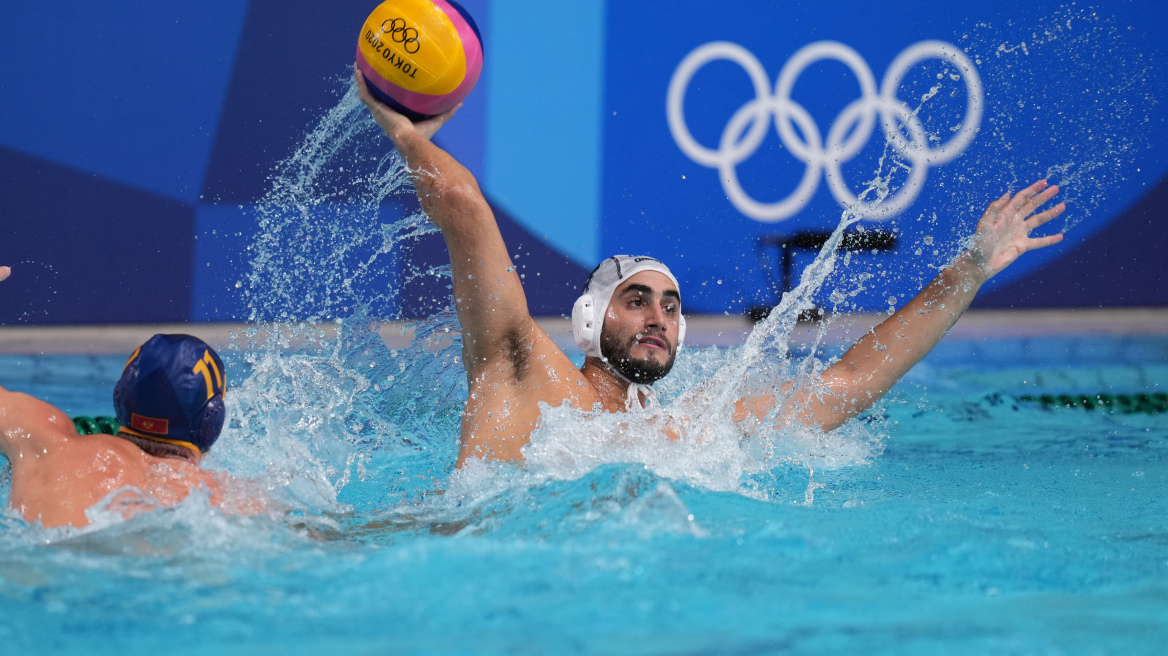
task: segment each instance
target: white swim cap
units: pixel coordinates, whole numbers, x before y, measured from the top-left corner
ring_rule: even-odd
[[[665,265],[655,258],[643,256],[616,255],[601,262],[591,273],[585,283],[582,295],[575,302],[572,313],[573,336],[577,345],[590,357],[601,357],[600,339],[605,315],[613,294],[619,285],[634,274],[644,271],[654,271],[664,274],[680,289],[677,279]],[[684,316],[679,315],[678,347],[683,345],[686,327]]]

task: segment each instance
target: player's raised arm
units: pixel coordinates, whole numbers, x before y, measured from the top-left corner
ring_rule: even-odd
[[[824,372],[820,388],[802,392],[791,405],[798,419],[830,431],[870,407],[934,347],[965,311],[982,285],[1025,252],[1057,243],[1062,240],[1062,233],[1040,238],[1029,238],[1031,231],[1061,214],[1066,206],[1061,203],[1040,213],[1034,213],[1059,191],[1043,179],[1011,197],[1007,194],[992,203],[979,222],[972,246],[947,267],[915,298],[853,345],[837,363]],[[775,398],[757,397],[740,400],[735,418],[740,421],[752,414],[761,418],[775,406]]]
[[[472,174],[445,151],[430,142],[430,138],[457,110],[415,123],[372,97],[359,69],[355,74],[359,95],[395,146],[411,172],[422,208],[441,230],[451,256],[454,297],[463,332],[463,347],[467,374],[472,378],[485,366],[531,336],[535,325],[528,312],[525,296],[492,212]]]

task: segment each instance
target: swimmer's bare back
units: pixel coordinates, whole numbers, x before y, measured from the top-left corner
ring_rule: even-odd
[[[135,488],[164,506],[174,505],[187,498],[193,488],[204,486],[210,491],[212,504],[228,507],[237,514],[256,514],[263,511],[263,501],[230,499],[227,494],[234,481],[225,475],[203,470],[196,464],[179,458],[161,458],[147,454],[130,441],[110,435],[78,435],[70,418],[54,406],[28,395],[0,389],[0,450],[10,461],[12,470],[11,505],[30,523],[39,521],[46,527],[66,526],[82,527],[90,523],[85,511],[104,499],[111,492],[125,488]]]

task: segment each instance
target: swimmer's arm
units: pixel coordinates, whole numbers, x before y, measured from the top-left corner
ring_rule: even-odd
[[[853,345],[837,363],[824,372],[821,385],[801,392],[788,403],[794,410],[794,418],[830,431],[870,407],[935,346],[966,310],[982,285],[1025,252],[1057,243],[1062,240],[1062,234],[1030,239],[1029,232],[1061,214],[1066,206],[1061,203],[1041,213],[1032,214],[1057,193],[1058,187],[1039,181],[1010,198],[1008,194],[991,204],[980,221],[971,247],[948,266],[915,298]],[[746,418],[748,412],[760,418],[778,403],[772,399],[769,403],[759,399],[740,400],[735,419]]]
[[[369,108],[374,118],[385,131],[412,172],[422,209],[441,230],[451,257],[455,304],[463,330],[463,346],[467,373],[473,378],[488,364],[520,343],[530,344],[538,329],[528,312],[526,300],[518,274],[512,264],[492,211],[482,194],[473,175],[446,152],[428,140],[452,115],[453,111],[415,124],[372,97],[360,72],[356,71],[355,76],[360,98]]]
[[[1030,239],[1029,232],[1063,213],[1065,205],[1061,203],[1043,212],[1033,213],[1059,191],[1042,180],[1021,191],[1012,198],[1007,194],[992,203],[979,222],[972,246],[947,267],[913,300],[859,341],[823,376],[824,394],[815,396],[807,406],[812,420],[826,430],[831,430],[870,407],[935,346],[966,310],[982,285],[1025,252],[1057,243],[1062,240],[1062,234]]]

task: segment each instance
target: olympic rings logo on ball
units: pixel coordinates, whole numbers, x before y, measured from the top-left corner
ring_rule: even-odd
[[[381,28],[382,33],[389,34],[391,39],[395,42],[403,44],[403,49],[410,54],[416,54],[420,48],[420,44],[418,40],[419,33],[416,28],[407,27],[406,21],[401,18],[394,18],[383,22]],[[389,29],[385,28],[387,23],[389,24]],[[413,48],[411,51],[411,44]]]
[[[812,42],[795,53],[780,72],[772,93],[765,68],[752,53],[736,43],[719,41],[700,46],[683,59],[671,79],[667,95],[667,119],[672,135],[680,149],[694,162],[719,171],[723,188],[730,202],[747,217],[763,222],[776,222],[793,216],[811,200],[823,174],[836,201],[867,219],[886,219],[906,209],[921,194],[928,168],[955,160],[971,143],[979,130],[982,115],[983,89],[977,71],[965,53],[953,45],[940,41],[922,41],[903,50],[890,65],[878,91],[872,69],[856,51],[843,43],[828,41]],[[703,146],[692,136],[684,116],[684,96],[693,77],[704,65],[721,59],[738,63],[750,77],[756,97],[734,113],[723,130],[717,150]],[[933,147],[916,112],[895,97],[898,87],[911,67],[930,58],[947,61],[959,70],[967,90],[967,104],[962,122],[949,141]],[[888,143],[911,163],[911,173],[901,189],[882,202],[861,202],[845,184],[840,166],[863,150],[874,129],[878,116]],[[772,117],[784,147],[808,166],[793,194],[776,203],[762,203],[750,197],[742,188],[735,168],[754,154],[765,138]],[[861,97],[845,107],[828,131],[826,143],[810,113],[790,97],[798,77],[812,64],[824,60],[836,60],[850,68],[860,84]]]

